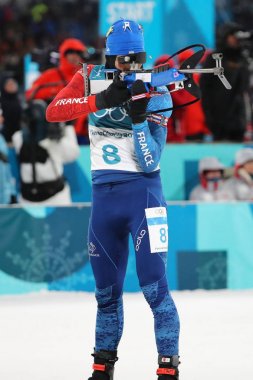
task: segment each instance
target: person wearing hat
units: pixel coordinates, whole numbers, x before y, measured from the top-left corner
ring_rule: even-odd
[[[227,180],[225,185],[226,191],[228,191],[234,199],[239,200],[244,200],[253,201],[253,148],[243,148],[236,152],[234,172],[234,176]]]
[[[227,200],[231,198],[230,193],[224,189],[224,172],[225,166],[215,157],[206,157],[201,159],[199,163],[199,169],[198,169],[200,181],[199,185],[193,188],[189,196],[189,200],[194,201],[208,201]]]
[[[243,28],[238,24],[229,22],[221,26],[217,32],[217,50],[209,53],[206,58],[203,64],[203,68],[208,68],[214,66],[214,61],[212,54],[218,52],[223,54],[222,65],[226,74],[226,77],[233,88],[227,92],[224,86],[220,86],[218,78],[212,78],[208,75],[200,75],[201,102],[206,120],[207,126],[211,133],[214,141],[220,141],[243,142],[247,134],[247,128],[251,125],[252,118],[250,80],[249,62],[247,60],[247,53],[243,46],[243,41],[239,37],[240,33],[243,32]]]
[[[87,52],[87,48],[80,39],[73,38],[67,38],[62,41],[59,47],[59,63],[57,67],[50,68],[41,73],[37,79],[33,82],[31,87],[25,91],[25,95],[28,102],[36,99],[40,99],[50,103],[61,89],[62,89],[69,83],[73,76],[80,68],[80,63],[84,63]],[[88,119],[86,115],[76,118],[73,123],[79,144],[86,144],[88,140],[87,129]]]
[[[59,47],[59,66],[50,68],[41,73],[39,77],[33,82],[31,87],[25,91],[26,99],[28,101],[35,99],[41,99],[49,102],[56,96],[59,91],[65,87],[67,83],[71,80],[74,74],[78,71],[80,67],[79,63],[84,61],[84,57],[87,50],[86,46],[78,39],[72,38],[68,38],[63,40]]]
[[[90,95],[85,90],[84,79],[86,79],[82,70],[75,74],[71,81],[55,98],[47,108],[47,118],[50,122],[71,120],[82,114],[89,114],[89,132],[91,153],[92,191],[92,206],[88,242],[90,260],[96,283],[97,312],[93,372],[89,380],[113,380],[114,364],[118,359],[117,352],[123,329],[123,309],[122,292],[129,252],[128,241],[131,234],[136,254],[136,266],[140,286],[154,316],[155,335],[158,354],[158,365],[157,374],[159,380],[177,380],[179,359],[178,353],[179,329],[179,319],[176,307],[169,291],[166,275],[166,267],[168,244],[168,236],[166,206],[160,179],[159,166],[160,157],[166,141],[167,121],[172,112],[151,113],[152,111],[171,107],[172,103],[170,95],[166,87],[157,88],[156,95],[150,98],[148,90],[142,80],[135,81],[129,88],[123,79],[124,72],[132,69],[141,68],[145,60],[144,36],[141,25],[131,20],[120,19],[113,24],[107,33],[105,57],[105,66],[88,65],[87,70],[91,86],[93,80],[100,90]],[[114,77],[107,88],[105,69],[114,69]]]
[[[172,116],[169,120],[167,125],[168,129],[167,139],[167,143],[191,141],[202,141],[210,136],[210,132],[206,126],[204,113],[202,107],[201,102],[196,102],[188,106],[179,108],[174,110]],[[194,49],[188,49],[178,54],[177,59],[176,60],[165,54],[158,57],[154,63],[154,66],[162,65],[166,63],[173,67],[180,67],[182,63],[194,54]],[[174,107],[189,103],[195,98],[184,89],[171,92]],[[194,72],[193,76],[194,82],[199,83],[199,74]]]

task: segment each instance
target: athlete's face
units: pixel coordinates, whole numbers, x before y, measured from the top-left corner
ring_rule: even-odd
[[[131,64],[129,63],[125,63],[123,64],[119,62],[118,57],[120,56],[117,56],[115,62],[115,66],[118,70],[123,71],[130,71],[131,69]],[[135,69],[140,69],[142,65],[143,64],[137,63]]]

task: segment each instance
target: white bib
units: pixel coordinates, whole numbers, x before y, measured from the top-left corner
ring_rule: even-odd
[[[104,169],[111,170],[121,170],[135,172],[140,172],[142,171],[138,163],[134,149],[133,134],[132,130],[97,127],[89,125],[89,133],[91,153],[91,170],[100,170]]]
[[[155,207],[153,208],[149,208],[145,209],[147,223],[149,235],[151,253],[168,252],[168,230],[167,215],[167,211],[165,207]]]

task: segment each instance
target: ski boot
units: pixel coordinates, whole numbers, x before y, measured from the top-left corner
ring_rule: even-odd
[[[179,376],[178,365],[180,364],[178,355],[168,356],[159,355],[158,360],[159,367],[157,370],[158,379],[156,380],[179,380]]]
[[[94,357],[93,371],[92,376],[87,380],[113,380],[114,369],[114,365],[115,363],[118,359],[117,355],[117,351],[112,351],[100,350],[102,351],[95,352],[91,355]]]

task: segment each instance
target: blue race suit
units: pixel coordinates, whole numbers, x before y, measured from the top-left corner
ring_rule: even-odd
[[[129,234],[133,238],[136,256],[136,265],[139,282],[144,295],[152,310],[154,317],[157,349],[159,354],[170,356],[178,354],[179,325],[178,314],[167,285],[166,270],[168,234],[166,207],[161,184],[159,166],[160,157],[165,144],[167,131],[166,124],[171,112],[165,112],[161,115],[154,114],[150,116],[142,123],[132,125],[131,120],[123,106],[99,111],[90,114],[89,134],[91,150],[92,188],[93,197],[88,240],[90,260],[96,283],[96,296],[98,307],[97,311],[95,351],[106,350],[117,350],[123,329],[123,311],[122,290],[128,260],[129,242]],[[148,106],[149,111],[171,107],[171,98],[167,88],[158,88],[162,95],[153,96],[150,100]],[[104,68],[99,66],[100,74]]]

